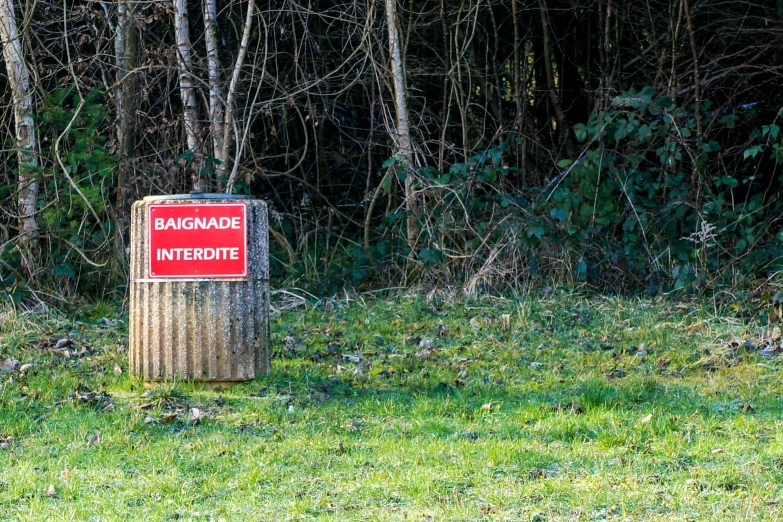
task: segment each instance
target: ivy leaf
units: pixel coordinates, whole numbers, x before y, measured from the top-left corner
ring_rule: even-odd
[[[495,166],[502,166],[502,157],[501,150],[498,148],[492,148],[490,151],[490,156]]]
[[[663,96],[656,101],[656,106],[666,110],[670,109],[674,107],[674,103],[669,97],[665,96]]]
[[[442,255],[440,251],[432,249],[426,248],[420,251],[418,256],[421,261],[427,266],[431,266],[442,259]]]
[[[586,260],[583,257],[577,265],[577,276],[580,281],[586,280],[587,276],[587,268],[588,268]]]
[[[565,210],[561,208],[554,208],[550,213],[553,218],[557,220],[562,222],[567,220],[567,214]]]
[[[538,225],[534,225],[527,228],[527,236],[530,237],[536,236],[535,237],[540,240],[544,234],[545,230],[542,226]]]
[[[755,159],[756,155],[760,152],[761,152],[762,148],[760,145],[756,145],[745,150],[743,154],[743,159],[747,159],[749,157]]]
[[[398,160],[397,156],[392,156],[383,162],[382,165],[383,168],[387,168],[396,164]]]
[[[564,168],[568,167],[573,163],[572,160],[568,159],[561,159],[557,164],[558,167],[560,168]]]
[[[586,141],[587,136],[587,129],[585,125],[581,123],[577,123],[573,128],[576,139],[580,142]]]

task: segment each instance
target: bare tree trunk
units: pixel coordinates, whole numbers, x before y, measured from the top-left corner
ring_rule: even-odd
[[[676,70],[678,54],[677,50],[680,30],[683,14],[684,4],[682,0],[678,2],[679,8],[676,20],[676,24],[673,18],[674,10],[670,11],[670,27],[671,49],[671,71],[669,79],[669,96],[676,104],[676,95],[678,88]]]
[[[405,198],[407,217],[407,241],[410,248],[414,251],[418,239],[417,208],[413,193],[413,185],[414,165],[412,144],[409,126],[409,119],[406,98],[404,68],[401,57],[400,42],[397,20],[397,11],[396,0],[385,0],[390,52],[391,59],[397,121],[397,143],[406,168],[405,187]]]
[[[117,112],[118,174],[116,193],[116,208],[117,230],[115,236],[115,250],[121,260],[125,255],[125,234],[129,226],[129,200],[128,187],[132,172],[131,159],[134,153],[135,134],[136,80],[133,70],[137,65],[138,49],[138,33],[133,18],[136,7],[134,2],[122,1],[118,5],[118,14],[115,38],[115,51],[117,75],[116,90]]]
[[[225,134],[225,125],[223,105],[223,96],[220,75],[220,65],[218,52],[216,31],[217,13],[216,0],[204,0],[204,7],[205,39],[207,54],[208,76],[210,91],[209,95],[210,111],[209,115],[214,159],[217,161],[217,169],[218,173],[224,173],[226,160],[223,145]],[[218,179],[219,186],[223,182]]]
[[[513,84],[516,109],[513,126],[513,130],[519,137],[524,126],[527,105],[525,99],[527,95],[522,93],[526,82],[522,79],[522,65],[520,55],[520,47],[525,45],[521,35],[520,22],[518,16],[518,0],[511,0],[514,36],[513,67]],[[527,177],[527,139],[525,139],[517,149],[522,177],[526,185]]]
[[[38,196],[38,183],[34,170],[38,166],[36,137],[33,116],[33,90],[30,80],[30,73],[24,60],[23,49],[16,22],[13,0],[0,0],[0,38],[2,42],[4,59],[8,78],[12,93],[15,121],[15,129],[18,160],[18,208],[19,244],[23,267],[31,274],[34,268],[35,258],[35,235],[38,228],[35,216]]]
[[[538,0],[540,15],[542,23],[542,28],[544,52],[544,59],[549,98],[554,109],[561,145],[565,145],[569,156],[573,156],[573,152],[568,135],[568,129],[566,128],[565,115],[557,91],[557,87],[555,83],[552,60],[551,41],[550,30],[547,10],[544,4],[544,0]]]
[[[443,41],[444,63],[443,95],[442,104],[442,125],[438,157],[438,171],[442,171],[444,158],[446,135],[448,129],[449,111],[449,92],[451,85],[451,70],[449,29],[447,21],[448,15],[448,7],[447,0],[441,0],[440,16]]]
[[[700,76],[700,68],[698,56],[698,50],[696,44],[689,0],[683,0],[686,22],[689,34],[689,41],[692,53],[694,74],[695,108],[694,110],[697,129],[697,138],[701,139],[703,135],[703,127],[701,110],[702,98]],[[691,183],[695,190],[695,208],[698,213],[701,209],[701,174],[699,161],[694,159],[692,167],[692,172]],[[697,147],[696,158],[700,157],[700,145],[697,141]]]
[[[522,99],[520,71],[520,58],[519,47],[522,43],[520,27],[517,10],[517,4],[518,0],[511,0],[514,36],[513,63],[514,94],[516,106],[516,112],[514,122],[514,130],[518,132],[522,126]]]
[[[230,138],[232,130],[238,144],[239,133],[235,131],[233,114],[234,104],[236,97],[236,92],[240,74],[247,52],[252,26],[254,10],[254,0],[248,0],[248,6],[243,35],[237,57],[229,87],[226,102],[226,119],[224,127],[224,131],[222,147],[222,157],[227,160],[228,156],[228,147],[232,141]],[[238,168],[240,159],[238,153],[235,153],[233,165],[227,184],[227,193],[232,193],[238,172]],[[219,172],[224,173],[226,168],[224,163],[223,166],[219,167]],[[239,151],[239,146],[237,146],[235,151]]]
[[[203,185],[199,174],[202,152],[201,147],[197,101],[195,90],[191,76],[191,44],[189,36],[189,25],[187,0],[174,0],[175,22],[175,31],[177,50],[177,62],[180,87],[180,92],[183,108],[183,116],[188,148],[193,153],[194,160],[193,188],[200,191]]]
[[[697,127],[697,134],[701,138],[703,130],[702,126],[701,107],[702,99],[700,76],[700,68],[698,54],[698,50],[696,45],[694,29],[692,21],[690,5],[688,0],[683,0],[687,26],[689,33],[689,41],[692,53],[694,72],[695,110],[695,116]]]

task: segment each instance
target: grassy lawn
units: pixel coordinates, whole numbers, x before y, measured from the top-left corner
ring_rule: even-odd
[[[783,406],[779,356],[758,353],[767,341],[778,344],[780,332],[696,306],[657,300],[591,299],[568,295],[551,298],[534,296],[518,300],[430,301],[418,298],[348,300],[282,313],[273,318],[272,339],[275,355],[271,376],[221,392],[203,391],[189,383],[172,383],[148,392],[127,374],[127,317],[107,307],[98,307],[79,314],[0,314],[0,368],[0,403],[0,520],[206,520],[247,521],[300,520],[780,520],[783,515]]]

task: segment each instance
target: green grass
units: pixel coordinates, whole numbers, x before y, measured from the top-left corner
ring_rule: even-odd
[[[700,307],[662,301],[567,297],[433,301],[419,299],[334,301],[314,309],[285,312],[273,319],[272,340],[275,354],[272,375],[222,392],[200,391],[197,385],[175,382],[149,393],[127,374],[127,326],[125,317],[105,306],[74,317],[57,313],[0,316],[0,356],[33,365],[24,372],[0,372],[0,437],[13,437],[0,452],[0,519],[17,520],[550,520],[779,520],[783,511],[783,400],[779,360],[742,347],[746,340],[760,343],[781,333]],[[70,358],[53,348],[56,338],[71,337]],[[419,358],[421,337],[432,341],[435,352]],[[646,343],[650,354],[639,357],[628,348]]]

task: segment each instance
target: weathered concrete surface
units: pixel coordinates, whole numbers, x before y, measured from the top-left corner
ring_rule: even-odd
[[[268,373],[270,366],[269,339],[269,294],[268,227],[266,203],[259,200],[219,200],[212,203],[242,201],[247,204],[248,274],[247,279],[177,280],[148,280],[147,204],[169,203],[210,204],[210,199],[173,200],[149,199],[133,204],[131,220],[131,268],[129,353],[131,373],[147,381],[159,381],[175,378],[218,383],[249,380]]]

